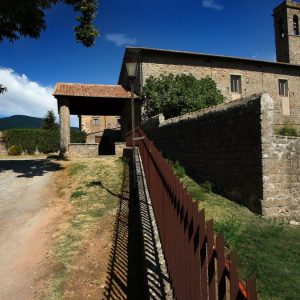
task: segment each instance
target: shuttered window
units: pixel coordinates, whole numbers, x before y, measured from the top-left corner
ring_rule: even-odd
[[[288,95],[288,80],[283,79],[279,79],[279,95],[282,96],[283,96],[287,97]]]
[[[234,93],[241,93],[241,76],[239,75],[232,75],[230,76],[231,78],[231,92]]]

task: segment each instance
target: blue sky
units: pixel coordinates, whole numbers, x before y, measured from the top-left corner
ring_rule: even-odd
[[[22,38],[14,43],[4,42],[0,43],[0,79],[8,85],[9,92],[0,96],[0,116],[23,112],[13,107],[24,105],[20,92],[24,83],[26,87],[36,85],[50,95],[56,82],[71,82],[113,84],[117,82],[125,45],[129,45],[220,54],[270,60],[275,60],[275,48],[272,12],[273,8],[280,4],[282,0],[252,1],[222,0],[175,0],[171,1],[163,0],[134,0],[130,1],[118,0],[101,0],[96,25],[100,28],[101,34],[93,48],[87,48],[75,42],[72,29],[76,24],[75,15],[70,7],[60,4],[55,6],[47,12],[47,30],[41,33],[40,39]],[[14,77],[20,85],[18,100],[14,98],[10,85],[14,86]],[[30,114],[30,111],[24,109],[24,114]],[[14,101],[14,106],[8,104]],[[31,114],[37,116],[37,111]]]

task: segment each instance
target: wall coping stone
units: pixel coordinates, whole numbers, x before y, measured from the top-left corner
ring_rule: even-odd
[[[163,114],[159,114],[150,118],[146,119],[142,124],[142,126],[146,125],[147,126],[148,121],[158,123],[156,124],[160,127],[161,126],[168,125],[182,121],[195,119],[199,117],[203,116],[207,114],[221,112],[228,109],[243,105],[245,105],[250,102],[255,101],[261,98],[262,99],[264,94],[269,96],[266,92],[262,94],[256,94],[229,102],[224,103],[208,108],[199,110],[192,112],[176,117],[171,118],[166,120]],[[273,101],[272,104],[273,106]],[[270,105],[269,108],[270,110]]]

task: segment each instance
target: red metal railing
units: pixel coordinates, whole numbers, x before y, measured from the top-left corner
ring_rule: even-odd
[[[255,275],[248,279],[245,286],[239,279],[237,272],[236,258],[232,257],[230,261],[225,258],[224,251],[224,238],[223,234],[213,235],[213,220],[206,222],[204,210],[198,210],[197,202],[193,201],[181,182],[174,174],[172,167],[162,156],[150,140],[144,134],[141,129],[136,129],[136,136],[145,138],[136,140],[136,144],[139,148],[142,160],[147,183],[165,256],[167,266],[175,298],[187,300],[194,299],[242,299],[257,300]],[[126,137],[127,146],[132,146],[131,133],[128,133]]]

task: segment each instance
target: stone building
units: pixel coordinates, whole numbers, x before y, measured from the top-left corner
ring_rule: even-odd
[[[87,133],[87,136],[86,143],[95,143],[100,144],[101,140],[102,137],[105,132],[106,131],[110,130],[112,131],[116,130],[120,131],[120,117],[118,116],[87,116],[81,115],[83,116],[79,116],[79,124],[80,130],[81,130]]]
[[[273,11],[274,18],[277,62],[256,60],[245,58],[180,51],[135,47],[130,47],[126,48],[122,65],[119,77],[119,85],[127,86],[127,76],[125,68],[125,62],[129,60],[137,60],[139,64],[139,73],[135,88],[136,94],[141,94],[142,88],[149,76],[157,77],[161,74],[165,74],[169,73],[178,74],[184,73],[193,75],[198,79],[208,76],[214,80],[228,102],[257,93],[268,92],[274,101],[275,111],[275,126],[280,126],[287,123],[292,124],[300,129],[300,37],[299,33],[300,3],[286,0]]]

